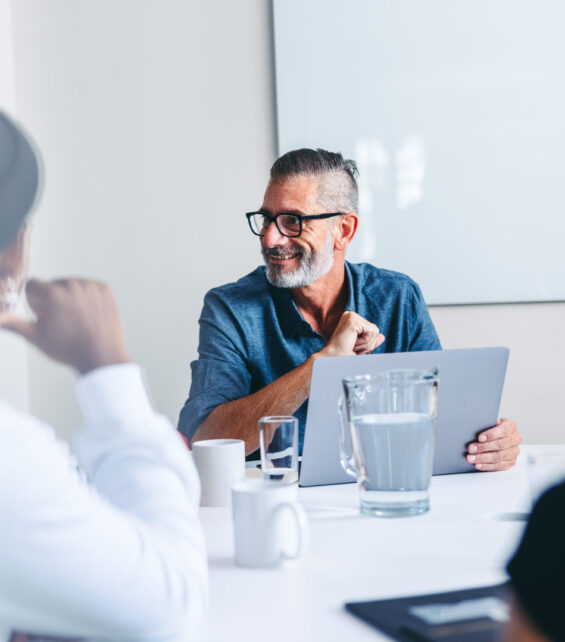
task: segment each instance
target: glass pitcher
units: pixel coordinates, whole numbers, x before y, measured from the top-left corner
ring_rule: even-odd
[[[386,517],[416,515],[429,511],[429,492],[434,454],[439,376],[438,369],[427,371],[405,369],[343,379],[344,396],[340,399],[341,433],[340,445],[341,463],[346,472],[357,479],[360,495],[361,513]]]

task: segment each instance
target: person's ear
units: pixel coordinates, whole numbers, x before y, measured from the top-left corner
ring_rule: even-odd
[[[358,227],[359,221],[357,214],[353,212],[349,212],[342,215],[338,220],[334,239],[334,246],[335,250],[345,250],[354,238]]]

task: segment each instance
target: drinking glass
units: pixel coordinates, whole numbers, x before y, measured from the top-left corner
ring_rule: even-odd
[[[298,482],[298,420],[292,416],[268,416],[259,419],[261,466],[264,479],[285,484],[293,484]]]
[[[342,467],[357,479],[360,495],[360,509],[363,514],[385,517],[395,517],[421,514],[429,510],[429,493],[434,453],[439,377],[437,369],[426,371],[406,369],[389,371],[372,376],[368,375],[343,380],[344,395],[338,404],[342,421],[340,450]]]

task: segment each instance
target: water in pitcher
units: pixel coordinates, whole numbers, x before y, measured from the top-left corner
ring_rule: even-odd
[[[410,412],[401,413],[369,414],[354,418],[352,422],[352,438],[355,443],[362,512],[384,516],[417,514],[429,510],[428,488],[433,464],[434,444],[434,422],[429,415]]]

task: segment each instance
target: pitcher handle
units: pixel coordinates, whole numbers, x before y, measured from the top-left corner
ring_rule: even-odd
[[[342,395],[338,402],[338,408],[340,419],[340,463],[346,473],[356,478],[357,474],[353,452],[351,433],[345,399],[346,398]]]

